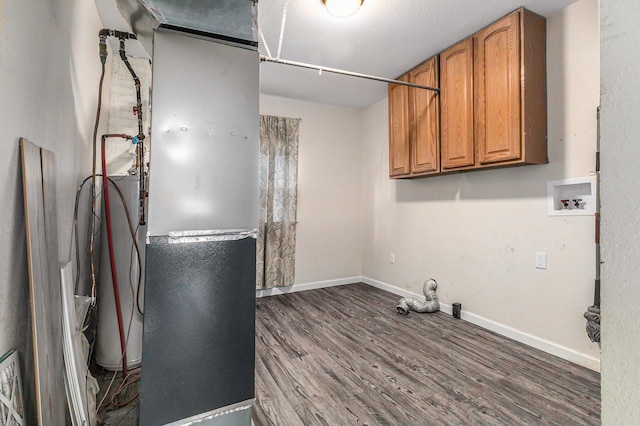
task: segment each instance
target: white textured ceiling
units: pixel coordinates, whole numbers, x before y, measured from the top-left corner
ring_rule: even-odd
[[[389,78],[394,78],[432,56],[521,6],[548,17],[577,0],[365,0],[361,9],[353,16],[346,18],[335,18],[327,13],[320,0],[288,0],[287,16],[280,58]],[[261,93],[327,104],[358,108],[364,108],[386,97],[387,84],[327,73],[319,76],[317,71],[264,62],[260,65]],[[285,0],[258,0],[258,21],[273,56],[277,55],[278,44]],[[105,26],[126,31],[128,26],[118,12],[115,0],[95,0]],[[128,42],[127,51],[134,56],[146,56],[144,49],[133,42]],[[266,55],[266,49],[260,40],[260,52]]]
[[[282,59],[303,62],[390,78],[394,78],[435,54],[521,6],[548,17],[576,0],[365,0],[361,9],[349,18],[334,18],[325,11],[320,0],[289,0],[281,54]],[[317,71],[270,63],[261,63],[261,93],[327,104],[358,108],[364,108],[386,97],[387,84],[327,73],[319,75]],[[259,0],[259,24],[273,56],[277,55],[278,44],[285,0]],[[267,53],[260,41],[261,54]]]

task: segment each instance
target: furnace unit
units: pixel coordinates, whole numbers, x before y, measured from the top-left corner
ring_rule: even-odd
[[[119,8],[145,46],[153,51],[152,123],[148,207],[140,417],[141,425],[183,424],[205,420],[203,424],[250,425],[254,388],[255,316],[255,238],[257,233],[259,117],[259,58],[253,25],[256,6],[251,0],[216,0],[193,2],[158,0],[118,0]]]

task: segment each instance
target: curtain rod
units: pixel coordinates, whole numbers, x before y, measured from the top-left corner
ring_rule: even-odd
[[[432,87],[420,85],[404,81],[397,80],[365,74],[353,72],[332,68],[325,67],[299,62],[280,59],[261,55],[259,60],[262,62],[269,62],[298,67],[316,70],[322,72],[324,71],[332,73],[361,78],[406,86],[421,89],[430,90],[439,93],[441,89]]]

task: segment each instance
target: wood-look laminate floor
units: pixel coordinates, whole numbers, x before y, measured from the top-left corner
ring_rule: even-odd
[[[599,374],[442,313],[398,315],[395,311],[397,296],[363,284],[343,286],[258,299],[256,317],[256,400],[252,418],[256,425],[524,425],[600,425],[600,378]]]

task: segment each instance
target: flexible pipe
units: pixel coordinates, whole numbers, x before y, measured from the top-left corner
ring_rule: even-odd
[[[135,85],[136,91],[137,103],[136,105],[137,109],[136,113],[138,122],[138,135],[137,135],[140,140],[144,140],[143,125],[142,112],[141,103],[141,90],[140,92],[141,85],[140,80],[135,72],[128,59],[126,55],[125,44],[125,39],[121,38],[120,41],[120,49],[119,51],[120,57],[126,66],[130,73],[133,79]]]
[[[600,331],[601,315],[600,306],[589,306],[583,316],[587,320],[586,329],[587,334],[592,342],[600,343]]]
[[[586,312],[583,315],[587,321],[586,330],[588,336],[592,342],[597,342],[600,346],[601,340],[600,332],[601,314],[600,300],[601,282],[601,262],[600,239],[600,169],[600,120],[601,108],[597,107],[597,139],[596,162],[595,168],[596,170],[595,211],[595,269],[594,292],[594,300],[593,305],[588,307]]]
[[[144,143],[145,137],[143,129],[143,119],[141,95],[141,85],[140,80],[130,63],[126,55],[125,46],[125,38],[121,37],[119,54],[121,59],[126,66],[130,73],[134,82],[136,93],[136,113],[138,125],[136,165],[139,171],[140,182],[139,185],[139,195],[140,203],[139,207],[140,217],[140,224],[144,225],[146,222],[144,202],[146,194],[146,189],[144,167]]]
[[[426,301],[421,301],[415,298],[405,298],[401,299],[396,307],[398,313],[405,315],[409,314],[409,310],[413,310],[419,313],[432,313],[439,310],[439,301],[436,293],[437,285],[436,281],[433,279],[428,279],[423,286],[423,292],[426,298]]]
[[[106,139],[113,137],[123,138],[129,140],[133,137],[123,134],[106,134],[101,136],[101,149],[103,176],[103,189],[105,204],[105,211],[107,231],[109,255],[117,317],[119,332],[123,366],[123,376],[127,376],[126,343],[119,292],[113,240],[110,203],[106,154]]]

